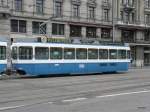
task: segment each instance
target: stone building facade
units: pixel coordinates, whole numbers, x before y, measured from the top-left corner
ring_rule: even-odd
[[[150,0],[0,0],[0,38],[23,38],[21,39],[28,38],[34,38],[42,36],[46,36],[49,38],[67,38],[91,40],[98,40],[102,42],[108,41],[109,42],[123,42],[127,43],[131,46],[132,54],[132,65],[137,66],[145,66],[150,65]]]

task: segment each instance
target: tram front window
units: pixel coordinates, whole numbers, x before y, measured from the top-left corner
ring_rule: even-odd
[[[50,58],[53,59],[62,59],[62,48],[52,47],[50,49]]]
[[[99,59],[108,59],[108,50],[106,49],[99,49]]]
[[[44,59],[45,60],[49,59],[49,48],[45,47],[36,47],[35,50],[35,59],[39,59],[40,60]]]
[[[126,50],[118,50],[118,59],[126,59]]]
[[[33,51],[32,47],[19,47],[19,59],[24,60],[31,60],[33,57]]]
[[[79,59],[87,59],[87,49],[77,48],[76,51],[76,58]]]
[[[88,49],[88,59],[98,59],[98,49]]]
[[[131,53],[128,49],[127,54],[127,59],[131,59]]]
[[[64,59],[75,59],[75,49],[73,48],[64,48]]]
[[[110,51],[109,49],[109,58],[112,59],[117,59],[117,50],[115,50],[111,49]]]
[[[0,46],[0,60],[5,60],[6,58],[6,47],[4,46]]]

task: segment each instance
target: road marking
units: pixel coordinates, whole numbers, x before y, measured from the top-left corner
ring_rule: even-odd
[[[73,99],[64,100],[61,102],[72,102],[85,100],[88,98],[77,98]]]
[[[53,102],[48,102],[48,104],[53,104]]]
[[[125,93],[113,94],[100,96],[95,96],[98,98],[102,98],[113,97],[118,96],[129,95],[136,94],[145,93],[149,93],[150,91],[150,90],[145,91],[147,90],[143,91],[131,92]]]
[[[16,106],[4,107],[0,108],[0,112],[1,111],[7,110],[14,109],[22,107],[25,107],[27,105],[18,105],[20,106]]]

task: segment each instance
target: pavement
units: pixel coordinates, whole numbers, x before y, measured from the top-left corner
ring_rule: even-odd
[[[150,112],[150,68],[143,68],[141,69],[131,69],[127,72],[123,73],[109,74],[104,74],[75,76],[55,77],[46,77],[42,78],[32,77],[28,77],[14,78],[6,80],[0,80],[0,112],[58,112]]]

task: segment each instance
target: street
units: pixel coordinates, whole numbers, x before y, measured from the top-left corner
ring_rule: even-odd
[[[26,78],[16,79],[4,80],[0,80],[0,112],[58,112],[150,112],[150,68],[144,68],[142,69],[131,69],[127,72],[124,73],[108,74],[74,76],[56,77],[34,78]]]

